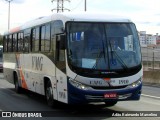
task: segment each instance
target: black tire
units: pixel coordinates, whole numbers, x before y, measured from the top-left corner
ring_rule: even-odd
[[[56,105],[56,102],[53,98],[53,91],[52,86],[50,81],[48,81],[46,87],[45,92],[46,96],[45,94],[48,106],[53,107],[57,106]]]
[[[17,73],[16,75],[15,73],[14,78],[15,89],[17,93],[21,93],[21,87],[19,85]]]
[[[106,107],[110,107],[116,105],[117,103],[117,101],[111,101],[109,102],[105,102]]]

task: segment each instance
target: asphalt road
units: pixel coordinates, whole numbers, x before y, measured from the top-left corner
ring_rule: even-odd
[[[42,113],[45,111],[49,111],[47,112],[46,112],[48,116],[52,114],[52,117],[47,117],[37,118],[41,120],[60,119],[66,120],[74,119],[78,120],[82,119],[86,120],[90,119],[95,120],[103,120],[107,119],[112,120],[135,120],[133,119],[140,120],[151,120],[151,119],[155,120],[160,119],[160,117],[112,117],[107,115],[110,113],[116,113],[122,115],[122,112],[126,114],[127,110],[132,112],[135,111],[141,111],[142,113],[146,113],[143,111],[147,111],[150,113],[157,113],[158,110],[160,113],[160,87],[143,86],[142,95],[140,100],[138,101],[132,101],[120,102],[115,105],[115,106],[111,107],[107,107],[102,103],[97,104],[95,103],[87,105],[80,105],[82,106],[75,105],[73,106],[64,104],[60,104],[58,108],[52,108],[48,107],[44,98],[45,97],[32,93],[28,94],[28,92],[24,92],[23,94],[17,94],[14,89],[14,85],[13,85],[9,83],[5,80],[3,79],[3,75],[4,74],[0,73],[0,111],[13,111],[22,112],[29,111],[33,112],[33,111]],[[2,118],[5,119],[9,119],[16,120],[18,119],[29,120],[32,118]]]

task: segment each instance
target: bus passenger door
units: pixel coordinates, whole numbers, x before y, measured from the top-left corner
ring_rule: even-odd
[[[56,38],[56,71],[57,87],[57,95],[58,101],[60,101],[66,103],[68,102],[67,85],[67,80],[66,71],[65,54],[65,50],[63,46],[64,45],[62,41],[64,41],[64,35],[57,35]]]

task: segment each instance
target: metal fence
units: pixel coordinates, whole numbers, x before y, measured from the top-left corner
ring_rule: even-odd
[[[160,49],[155,48],[151,47],[153,48],[149,47],[151,48],[147,47],[144,47],[146,48],[141,48],[142,54],[143,69],[146,71],[151,70],[156,70],[160,71]]]

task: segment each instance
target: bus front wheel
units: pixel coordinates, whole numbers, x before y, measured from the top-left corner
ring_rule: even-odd
[[[48,81],[46,87],[45,91],[46,95],[47,104],[52,107],[56,106],[55,105],[55,100],[53,98],[53,93],[52,86],[50,81]]]

